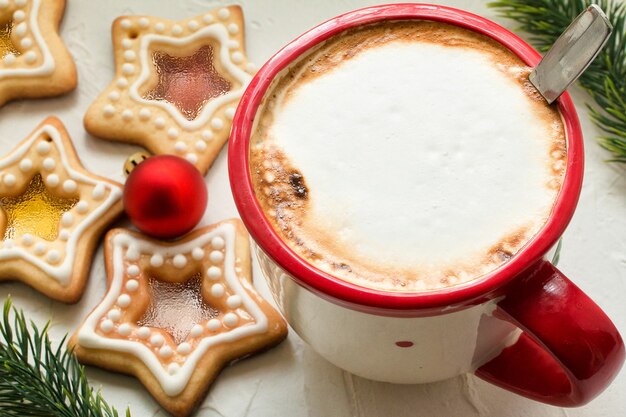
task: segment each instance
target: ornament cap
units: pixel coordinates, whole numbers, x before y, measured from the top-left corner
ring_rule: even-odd
[[[146,152],[141,151],[133,154],[128,157],[124,164],[123,172],[127,178],[133,170],[141,163],[151,156]]]

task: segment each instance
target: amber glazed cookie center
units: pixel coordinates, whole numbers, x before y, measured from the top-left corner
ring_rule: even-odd
[[[4,58],[7,54],[19,55],[20,53],[16,48],[11,39],[11,35],[13,30],[13,21],[9,20],[0,24],[0,58]]]

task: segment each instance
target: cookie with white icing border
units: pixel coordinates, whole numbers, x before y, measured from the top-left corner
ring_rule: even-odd
[[[11,152],[0,160],[0,269],[0,281],[15,280],[21,281],[53,299],[65,302],[76,302],[81,296],[88,278],[92,256],[101,234],[110,223],[122,214],[122,185],[95,175],[83,168],[63,125],[56,117],[49,117]]]
[[[77,83],[77,74],[73,59],[60,37],[58,32],[65,8],[65,0],[0,0],[0,58],[0,105],[17,98],[34,98],[58,96],[74,89]]]
[[[222,368],[230,362],[276,345],[286,337],[287,329],[285,321],[273,307],[258,294],[252,284],[248,234],[240,220],[232,219],[194,231],[179,241],[166,243],[123,229],[112,229],[105,238],[105,253],[108,289],[103,301],[93,310],[70,340],[80,362],[136,376],[163,407],[175,416],[187,416],[199,405],[211,384]]]
[[[115,79],[91,105],[84,117],[85,128],[89,133],[105,139],[141,145],[154,154],[174,154],[187,159],[205,175],[228,138],[236,107],[254,71],[246,59],[243,14],[238,5],[213,10],[194,18],[178,21],[142,16],[122,16],[114,21],[112,30],[115,64]]]

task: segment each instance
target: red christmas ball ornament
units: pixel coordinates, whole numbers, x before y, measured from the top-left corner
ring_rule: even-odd
[[[172,155],[157,155],[149,158],[137,165],[129,174],[125,185],[123,199],[125,210],[132,223],[141,231],[156,238],[171,239],[181,236],[193,229],[202,218],[207,204],[207,190],[202,176],[195,166],[186,160]]]

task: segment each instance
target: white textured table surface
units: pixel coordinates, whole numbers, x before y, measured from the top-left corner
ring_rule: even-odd
[[[343,372],[321,358],[291,332],[288,339],[274,350],[238,363],[223,370],[198,412],[198,416],[280,416],[343,417],[418,416],[561,417],[610,417],[626,415],[626,371],[622,372],[608,389],[589,405],[575,409],[560,409],[530,401],[489,385],[471,375],[433,384],[405,386],[373,382]],[[112,79],[113,67],[110,27],[113,19],[122,14],[143,14],[181,19],[197,15],[228,2],[206,0],[152,1],[99,1],[70,0],[61,33],[77,62],[80,82],[75,93],[56,99],[12,102],[0,110],[0,153],[7,152],[49,114],[57,115],[65,122],[85,166],[92,171],[122,182],[121,168],[127,156],[136,151],[135,147],[94,139],[83,130],[82,117],[89,104]],[[626,169],[603,162],[608,156],[593,139],[600,133],[589,121],[584,105],[587,95],[576,89],[572,90],[579,111],[586,139],[586,162],[584,186],[578,209],[565,235],[560,267],[609,314],[622,334],[626,334],[626,308],[623,303],[626,292]],[[340,13],[376,3],[372,1],[324,0],[308,1],[273,0],[261,1],[240,1],[246,20],[248,56],[260,65],[282,46],[307,29]],[[101,247],[94,258],[91,278],[82,301],[72,306],[55,303],[22,285],[0,284],[0,302],[10,293],[16,304],[38,323],[52,319],[52,335],[56,341],[65,333],[73,331],[105,293],[105,275]],[[166,415],[134,378],[89,368],[88,375],[95,387],[102,386],[103,395],[120,410],[130,406],[135,417]],[[209,191],[209,205],[202,223],[207,224],[237,215],[228,186],[225,148],[206,178]],[[459,1],[440,2],[480,14],[507,26],[512,26],[486,8],[485,1]],[[260,272],[255,264],[255,281],[263,296],[271,297]]]

